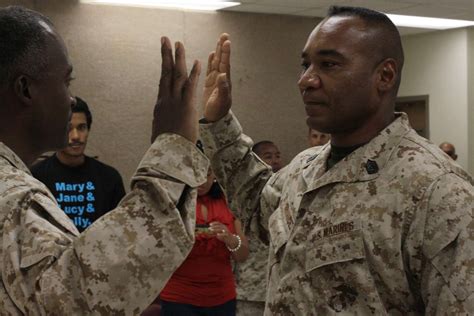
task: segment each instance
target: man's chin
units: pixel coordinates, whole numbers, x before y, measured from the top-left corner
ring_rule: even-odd
[[[59,151],[64,155],[72,157],[80,157],[84,155],[84,151],[82,150],[77,150],[69,148],[66,148],[66,149]]]
[[[306,120],[306,122],[307,126],[314,130],[318,131],[322,133],[331,134],[338,129],[338,126],[334,126],[334,124],[320,117],[316,117],[308,116]]]

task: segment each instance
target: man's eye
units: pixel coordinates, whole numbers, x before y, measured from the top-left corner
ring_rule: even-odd
[[[309,68],[310,64],[305,62],[302,62],[301,65],[303,71],[305,71]]]
[[[67,79],[66,82],[67,87],[68,87],[72,84],[70,83],[76,79],[73,77],[71,77]]]
[[[321,62],[321,66],[324,68],[334,68],[337,64],[335,62],[327,61],[323,61],[325,62]]]

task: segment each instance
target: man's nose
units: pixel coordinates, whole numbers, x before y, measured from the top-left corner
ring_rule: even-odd
[[[318,89],[320,88],[322,84],[320,76],[314,71],[312,67],[310,67],[302,73],[298,81],[298,86],[302,94],[305,90],[310,89]]]
[[[79,138],[79,134],[76,128],[72,128],[69,133],[69,138],[73,140],[77,139]]]

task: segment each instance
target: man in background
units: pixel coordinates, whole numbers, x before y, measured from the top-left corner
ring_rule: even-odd
[[[308,142],[310,147],[319,146],[325,145],[331,138],[330,134],[323,133],[318,131],[311,128],[309,128],[308,131]]]
[[[83,231],[102,215],[115,208],[125,194],[125,190],[122,179],[117,170],[91,157],[84,155],[92,122],[92,115],[86,102],[77,96],[76,103],[72,108],[72,116],[70,121],[68,146],[35,165],[31,169],[33,176],[45,184],[53,194],[59,206],[68,216],[72,220],[79,231]]]
[[[271,141],[267,140],[263,140],[255,144],[252,148],[253,152],[255,152],[259,158],[260,158],[271,167],[273,172],[277,172],[279,170],[283,167],[281,156],[281,153],[279,149],[276,144]]]
[[[444,142],[439,145],[439,148],[443,151],[450,157],[454,160],[457,160],[457,156],[456,152],[455,147],[454,145],[448,142]]]

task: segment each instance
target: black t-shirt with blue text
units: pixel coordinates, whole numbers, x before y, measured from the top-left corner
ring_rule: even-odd
[[[84,164],[76,167],[72,167],[62,164],[55,154],[50,157],[34,165],[31,169],[33,176],[45,184],[53,194],[59,206],[68,216],[73,222],[80,232],[84,230],[102,215],[115,208],[125,194],[123,182],[121,177],[117,170],[93,158],[86,156]]]

